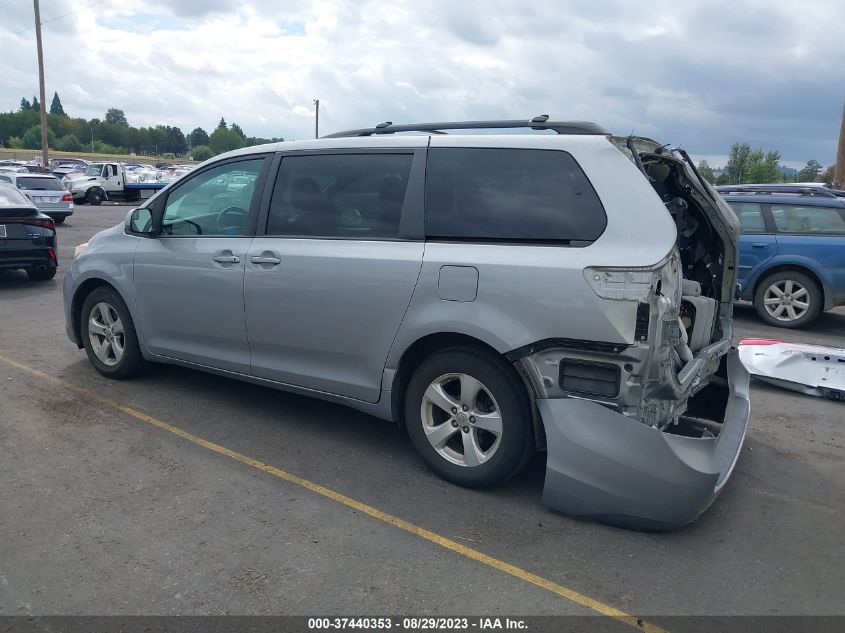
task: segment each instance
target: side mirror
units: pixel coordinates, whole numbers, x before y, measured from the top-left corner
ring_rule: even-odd
[[[127,233],[142,236],[153,236],[154,232],[153,225],[153,216],[151,210],[143,207],[130,210],[127,214],[125,221],[125,229]]]

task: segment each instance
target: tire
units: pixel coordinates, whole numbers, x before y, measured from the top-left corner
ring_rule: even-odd
[[[55,225],[56,224],[62,224],[65,222],[66,216],[62,216],[60,217],[54,218]]]
[[[98,189],[94,188],[89,190],[86,195],[86,199],[87,203],[96,206],[101,205],[103,198],[102,193]]]
[[[134,325],[126,305],[116,291],[108,287],[97,287],[89,294],[83,303],[80,321],[81,337],[89,360],[96,370],[104,376],[115,379],[125,379],[140,374],[146,365],[141,353]],[[95,349],[93,338],[98,342],[99,353]],[[94,328],[94,323],[100,324],[100,332]]]
[[[800,328],[809,324],[821,313],[823,306],[823,294],[817,282],[806,274],[793,270],[784,270],[772,274],[763,279],[757,286],[754,297],[754,305],[760,318],[765,322],[776,327],[791,328]]]
[[[30,280],[39,281],[47,281],[52,280],[55,276],[58,268],[52,267],[48,267],[46,270],[40,271],[33,268],[25,270]]]
[[[506,362],[494,354],[470,347],[445,349],[424,359],[410,379],[405,394],[405,419],[407,431],[416,450],[425,463],[442,478],[454,484],[474,488],[493,486],[516,474],[528,461],[534,449],[530,401],[519,378]],[[498,434],[487,429],[495,429],[498,414]]]

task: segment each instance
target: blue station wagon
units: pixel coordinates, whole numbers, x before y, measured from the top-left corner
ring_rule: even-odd
[[[845,199],[825,187],[802,187],[782,185],[743,185],[717,187],[734,211],[741,222],[741,231],[738,281],[741,285],[741,298],[752,302],[762,320],[776,327],[798,328],[808,325],[823,311],[845,304]]]

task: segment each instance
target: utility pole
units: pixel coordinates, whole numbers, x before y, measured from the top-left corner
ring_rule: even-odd
[[[33,0],[34,4],[35,24],[39,73],[40,99],[40,116],[42,159],[43,160],[42,169],[46,171],[48,163],[47,121],[44,70],[42,46],[39,0]]]
[[[319,138],[319,99],[314,99],[313,102],[316,108],[315,113],[315,138]]]
[[[840,130],[837,155],[836,164],[834,170],[833,184],[835,188],[840,188],[845,187],[845,105],[844,103]]]

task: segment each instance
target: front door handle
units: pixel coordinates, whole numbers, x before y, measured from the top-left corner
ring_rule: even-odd
[[[281,259],[274,256],[263,255],[259,256],[253,256],[250,261],[255,264],[264,264],[277,265],[281,263]]]
[[[763,249],[768,248],[769,244],[770,243],[762,242],[752,242],[752,247],[756,249]]]
[[[218,255],[213,258],[213,260],[218,263],[240,263],[240,258],[235,255]]]

